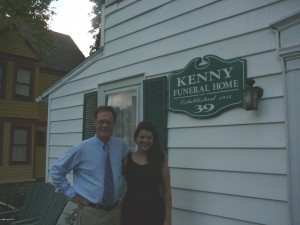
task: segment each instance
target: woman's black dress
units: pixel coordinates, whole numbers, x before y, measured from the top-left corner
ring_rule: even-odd
[[[160,189],[161,179],[161,175],[150,170],[149,164],[144,165],[140,165],[136,163],[132,160],[132,154],[128,154],[128,159],[126,165],[124,169],[126,182],[127,182],[127,191],[124,198],[122,209],[122,225],[163,225],[164,217],[164,201]]]

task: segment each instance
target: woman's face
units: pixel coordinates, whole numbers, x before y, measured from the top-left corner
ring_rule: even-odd
[[[145,130],[141,130],[136,138],[135,142],[136,142],[139,151],[140,150],[145,151],[149,150],[153,143],[153,136],[152,132]]]

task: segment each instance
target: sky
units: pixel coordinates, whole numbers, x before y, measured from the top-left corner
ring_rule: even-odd
[[[93,35],[87,32],[92,29],[91,22],[92,16],[88,16],[91,14],[93,4],[88,0],[59,0],[52,3],[49,7],[55,7],[56,15],[53,16],[53,20],[50,23],[50,29],[57,32],[65,34],[70,36],[85,56],[89,56],[89,46],[93,44],[94,40],[92,36]]]

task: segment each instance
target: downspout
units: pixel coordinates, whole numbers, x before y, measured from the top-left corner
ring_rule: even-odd
[[[287,191],[288,197],[287,195],[288,200],[288,204],[289,224],[292,224],[292,209],[291,200],[292,202],[291,194],[290,189],[291,191],[290,182],[291,184],[290,177],[290,171],[289,148],[289,144],[288,137],[289,139],[288,128],[288,113],[287,94],[287,88],[286,79],[283,79],[284,85],[283,83],[284,89],[284,97],[285,117],[285,132],[286,148],[286,153],[287,173]],[[280,54],[281,43],[280,36],[280,31],[274,27],[272,27],[273,32],[275,33],[277,42],[277,46],[276,50],[277,54],[280,59],[281,62],[282,74],[285,78],[287,76],[286,71],[286,64],[284,59]]]
[[[49,94],[48,98],[48,102],[47,119],[47,135],[46,142],[46,163],[45,168],[46,166],[45,173],[45,181],[46,183],[49,182],[49,163],[50,157],[49,159],[50,147],[49,149],[50,141],[50,112],[52,100],[52,94]]]
[[[300,196],[299,192],[300,182],[300,165],[299,167],[300,156],[298,142],[300,136],[299,135],[297,127],[299,127],[300,121],[297,114],[300,111],[297,103],[300,100],[296,97],[299,95],[299,90],[297,86],[298,82],[292,74],[292,72],[299,71],[300,67],[290,66],[289,62],[300,59],[300,44],[299,39],[293,39],[299,41],[290,43],[286,40],[282,40],[281,34],[285,31],[290,30],[289,36],[297,34],[295,27],[299,28],[300,20],[300,9],[297,12],[272,24],[271,28],[276,32],[278,45],[277,52],[282,61],[284,80],[284,84],[285,90],[284,94],[286,111],[285,112],[286,145],[287,167],[287,184],[289,224],[293,225],[300,224],[300,216],[299,212],[300,208]],[[287,108],[295,103],[296,107]],[[281,44],[285,41],[285,45]]]

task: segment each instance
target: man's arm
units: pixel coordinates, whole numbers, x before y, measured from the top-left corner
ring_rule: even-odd
[[[50,173],[53,183],[58,191],[64,193],[70,201],[73,197],[74,197],[75,193],[74,189],[70,184],[67,179],[66,175],[75,168],[79,160],[78,159],[76,152],[74,148],[72,148],[54,163],[50,170]]]

